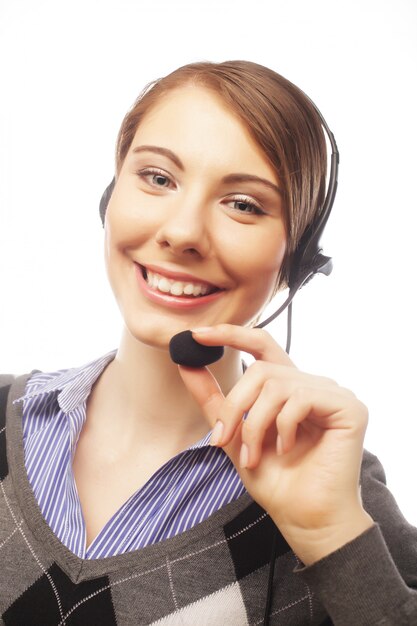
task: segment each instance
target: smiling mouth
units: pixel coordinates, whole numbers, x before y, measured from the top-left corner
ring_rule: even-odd
[[[177,297],[192,298],[199,298],[220,291],[220,289],[212,285],[205,283],[200,283],[197,281],[181,281],[169,278],[141,266],[142,274],[147,284],[151,289],[164,294]]]

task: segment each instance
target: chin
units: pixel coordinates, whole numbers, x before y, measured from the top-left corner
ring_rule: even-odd
[[[132,339],[149,347],[161,350],[168,351],[169,342],[174,335],[182,331],[190,328],[190,325],[185,322],[181,324],[166,320],[140,320],[139,323],[137,319],[133,322],[125,319],[125,327]]]

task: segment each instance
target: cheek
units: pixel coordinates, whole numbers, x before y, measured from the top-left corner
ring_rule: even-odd
[[[122,193],[113,195],[108,207],[105,224],[106,256],[111,257],[116,251],[125,252],[135,248],[149,238],[155,230],[155,224],[153,223],[152,216],[155,212],[151,210],[151,207],[141,206],[139,211],[137,200],[135,203],[128,195],[124,198]]]
[[[274,224],[270,229],[263,229],[258,232],[248,233],[246,237],[238,237],[230,238],[227,248],[227,253],[224,257],[230,272],[235,278],[239,284],[249,286],[256,292],[263,293],[269,292],[275,285],[276,279],[283,261],[286,249],[286,237],[283,229]]]
[[[134,255],[129,255],[129,250],[133,250],[143,241],[144,233],[143,223],[139,229],[133,211],[129,209],[130,205],[111,201],[108,206],[105,223],[104,256],[106,271],[112,289],[116,296],[121,288],[127,275],[126,272],[132,264],[132,259]]]

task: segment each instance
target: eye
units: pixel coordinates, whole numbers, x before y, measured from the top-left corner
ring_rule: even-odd
[[[261,215],[265,214],[261,207],[257,204],[251,199],[245,196],[239,196],[229,201],[229,202],[234,210],[242,214],[249,215]]]
[[[154,187],[164,189],[169,188],[172,182],[171,178],[162,170],[154,168],[147,168],[136,172],[138,176],[150,185]]]

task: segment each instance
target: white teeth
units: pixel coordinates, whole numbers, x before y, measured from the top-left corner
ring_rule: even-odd
[[[202,295],[206,295],[209,291],[209,287],[206,285],[197,283],[185,282],[172,280],[148,270],[147,271],[146,280],[150,287],[165,293],[170,293],[175,296],[180,296],[185,295],[189,296],[191,295],[195,297]]]
[[[178,296],[182,295],[183,291],[183,284],[180,282],[176,282],[171,286],[170,291],[170,293],[173,295]]]
[[[185,285],[183,291],[185,295],[191,295],[193,294],[193,290],[194,288],[192,284],[190,283],[189,283]]]
[[[168,279],[164,278],[160,278],[158,282],[157,287],[159,290],[165,293],[169,293],[171,288],[171,285]]]

